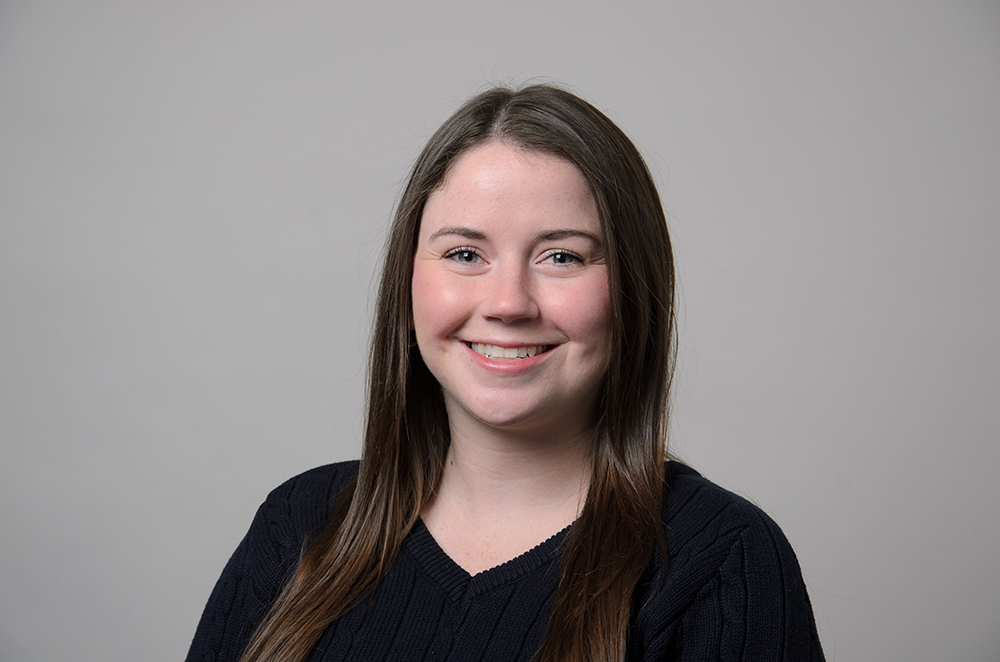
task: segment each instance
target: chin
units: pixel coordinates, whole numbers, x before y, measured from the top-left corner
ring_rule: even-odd
[[[518,405],[504,406],[500,403],[494,402],[482,407],[468,407],[455,401],[456,411],[449,410],[449,418],[455,420],[456,415],[474,420],[476,424],[502,432],[513,433],[527,436],[545,435],[555,430],[567,431],[576,427],[580,422],[580,418],[577,414],[567,420],[566,411],[580,412],[578,407],[560,407],[556,408]]]
[[[495,410],[476,412],[467,410],[469,414],[482,424],[493,428],[513,431],[528,428],[541,426],[545,424],[545,418],[535,411],[513,410],[499,410]]]

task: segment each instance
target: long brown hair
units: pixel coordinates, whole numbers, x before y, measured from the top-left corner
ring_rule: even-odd
[[[387,242],[368,372],[367,420],[359,475],[341,494],[325,528],[309,548],[240,659],[244,662],[303,662],[326,628],[384,578],[403,540],[437,486],[450,440],[448,421],[440,389],[411,340],[411,283],[413,258],[423,206],[458,156],[494,139],[562,158],[577,166],[587,180],[598,209],[606,250],[613,325],[610,366],[603,385],[591,482],[585,504],[566,541],[559,586],[544,639],[536,661],[623,661],[635,587],[664,536],[660,510],[668,401],[675,347],[673,256],[661,202],[648,169],[633,143],[610,119],[581,98],[554,86],[535,85],[517,90],[494,88],[471,98],[438,129],[418,157],[398,205]]]

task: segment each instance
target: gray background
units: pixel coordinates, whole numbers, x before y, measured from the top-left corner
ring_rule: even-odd
[[[491,81],[558,80],[574,86],[621,124],[645,153],[662,187],[679,258],[681,293],[680,361],[672,448],[707,476],[757,502],[779,522],[797,550],[829,660],[999,660],[1000,650],[1000,488],[997,481],[1000,392],[1000,4],[993,2],[895,2],[395,3],[345,8],[345,3],[1,2],[0,9],[0,656],[3,661],[165,661],[182,659],[212,584],[268,490],[308,467],[357,456],[372,278],[392,204],[417,149],[459,102]]]

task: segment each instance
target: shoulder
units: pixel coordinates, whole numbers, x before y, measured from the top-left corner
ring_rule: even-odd
[[[708,657],[714,660],[727,650],[742,659],[779,660],[822,659],[809,599],[795,554],[778,525],[756,505],[713,483],[682,463],[668,462],[665,472],[665,486],[662,510],[667,550],[657,552],[638,597],[642,606],[637,618],[638,638],[647,649],[665,650],[684,645],[684,649],[712,650]]]
[[[676,547],[732,541],[739,536],[760,536],[764,541],[774,538],[772,543],[775,547],[787,545],[787,541],[774,521],[756,505],[706,479],[690,467],[675,461],[669,461],[665,470],[665,486],[663,504],[663,518],[668,540]]]
[[[255,524],[264,524],[271,536],[291,542],[300,543],[318,533],[329,517],[333,503],[340,491],[352,481],[357,474],[359,462],[354,460],[317,467],[290,478],[271,491],[258,511]]]
[[[783,574],[799,575],[799,567],[789,542],[777,524],[758,506],[708,480],[686,465],[672,461],[667,463],[663,508],[663,518],[667,543],[668,576],[683,569],[688,573],[701,574],[714,572],[738,551],[741,566],[749,581],[761,576],[776,580]]]
[[[352,480],[357,474],[359,463],[357,459],[320,466],[306,471],[287,480],[272,490],[268,496],[267,501],[279,501],[292,502],[309,501],[324,497],[332,491],[336,491]]]
[[[263,619],[273,600],[296,568],[303,547],[326,523],[336,494],[356,476],[358,462],[344,462],[315,468],[291,478],[272,490],[258,510],[249,530],[229,560],[208,601],[188,654],[188,661],[238,659],[257,624]]]

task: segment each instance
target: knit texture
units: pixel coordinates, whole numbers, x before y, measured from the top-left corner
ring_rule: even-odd
[[[795,555],[777,525],[757,507],[717,486],[682,464],[669,462],[663,510],[669,557],[664,574],[663,557],[657,553],[635,593],[636,612],[627,645],[629,661],[743,660],[757,662],[823,661],[811,607]],[[569,528],[507,563],[471,576],[443,552],[420,520],[406,538],[391,569],[371,596],[328,627],[308,662],[405,660],[410,661],[529,661],[540,645],[557,588],[562,546]],[[348,462],[311,469],[274,490],[258,511],[250,529],[225,568],[207,604],[188,655],[187,662],[235,662],[270,605],[295,568],[304,544],[321,530],[338,489],[356,474],[358,462]]]

